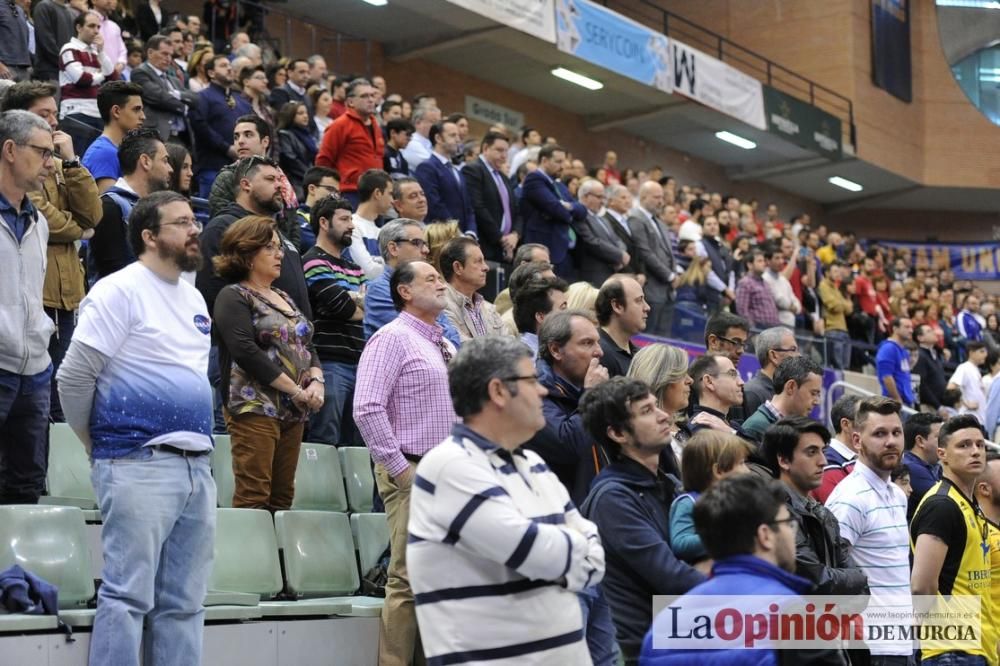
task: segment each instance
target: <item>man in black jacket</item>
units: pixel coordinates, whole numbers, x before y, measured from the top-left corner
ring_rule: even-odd
[[[929,405],[940,412],[942,407],[941,399],[947,386],[947,380],[940,351],[936,348],[937,336],[933,329],[927,324],[921,324],[915,327],[913,335],[914,340],[919,346],[919,358],[913,369],[914,373],[920,377],[919,400],[921,404]]]
[[[466,164],[462,170],[468,193],[471,199],[478,237],[485,257],[488,261],[509,264],[523,232],[523,223],[512,183],[504,173],[503,166],[506,162],[509,145],[507,137],[501,133],[490,131],[484,137],[479,158]]]
[[[829,433],[823,425],[805,417],[791,417],[780,420],[768,429],[764,435],[760,453],[774,476],[780,480],[787,493],[787,502],[791,515],[799,522],[796,537],[796,574],[813,581],[816,594],[837,595],[868,595],[867,577],[862,569],[854,564],[849,554],[849,544],[840,535],[838,522],[835,516],[808,494],[820,486],[826,461],[823,450],[830,438]]]

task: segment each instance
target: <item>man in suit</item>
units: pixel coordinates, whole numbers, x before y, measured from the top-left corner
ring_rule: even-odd
[[[204,68],[211,84],[198,94],[199,102],[191,111],[191,122],[199,152],[197,183],[199,196],[207,198],[220,170],[235,161],[238,156],[236,147],[233,143],[233,133],[238,119],[253,112],[249,102],[243,95],[234,94],[230,88],[232,81],[231,65],[225,54],[217,54],[209,59]]]
[[[481,248],[488,261],[509,264],[523,232],[523,223],[514,193],[513,185],[503,172],[503,166],[507,160],[509,141],[505,135],[491,130],[483,138],[479,158],[467,164],[462,170],[472,204]]]
[[[573,223],[583,220],[587,214],[587,209],[581,204],[573,200],[567,188],[559,180],[566,158],[566,150],[555,144],[546,144],[539,151],[537,169],[527,175],[521,187],[521,202],[525,233],[524,242],[544,244],[549,249],[551,261],[555,267],[556,274],[568,281],[572,281],[573,273],[572,261],[569,251],[575,243],[575,233],[572,228]]]
[[[307,88],[309,84],[310,70],[308,61],[304,59],[295,59],[287,66],[287,80],[285,85],[273,89],[270,94],[269,102],[276,112],[281,110],[282,106],[292,101],[304,103],[307,108],[309,116],[309,128],[312,133],[317,132],[312,103],[307,94]]]
[[[174,136],[190,147],[188,125],[186,116],[188,107],[198,104],[198,95],[190,91],[178,88],[176,82],[167,73],[173,61],[173,49],[169,38],[161,35],[155,35],[146,42],[146,62],[132,71],[131,81],[141,86],[145,117],[144,126],[156,129],[164,143]]]
[[[601,216],[601,210],[604,206],[605,194],[604,184],[595,179],[586,179],[580,185],[577,194],[582,204],[586,207],[588,212],[586,218],[576,224],[577,238],[576,248],[580,278],[599,288],[607,278],[629,264],[631,257],[624,242],[616,233],[608,220]]]
[[[417,167],[415,174],[425,193],[428,201],[428,214],[427,219],[433,222],[452,219],[458,220],[461,232],[478,231],[470,197],[467,192],[464,177],[459,169],[450,161],[459,148],[459,132],[456,124],[448,121],[432,126],[429,137],[433,146],[431,157]]]
[[[618,238],[623,242],[630,259],[619,272],[633,274],[641,285],[645,285],[645,276],[640,254],[635,247],[635,240],[628,226],[628,216],[633,204],[633,197],[625,186],[612,184],[605,188],[605,197],[606,205],[603,217]]]
[[[644,287],[645,297],[651,308],[646,329],[651,334],[664,336],[669,334],[672,320],[674,301],[673,283],[679,275],[679,268],[672,251],[667,229],[659,219],[665,202],[662,186],[653,180],[642,184],[639,193],[639,206],[632,210],[627,222],[645,269],[646,281]]]

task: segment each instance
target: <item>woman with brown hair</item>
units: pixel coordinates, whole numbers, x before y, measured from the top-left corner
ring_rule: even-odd
[[[212,61],[214,57],[214,50],[209,47],[196,50],[192,55],[188,63],[188,87],[192,92],[199,93],[209,87],[210,83],[206,71],[206,64]]]
[[[215,327],[219,340],[225,418],[231,437],[235,488],[232,506],[276,511],[290,509],[294,494],[294,477],[306,418],[323,405],[324,393],[322,368],[312,343],[313,326],[288,295],[270,285],[279,276],[284,246],[271,219],[260,216],[248,216],[233,223],[222,236],[219,255],[212,260],[217,274],[231,284],[219,291],[214,310]]]
[[[282,170],[295,189],[296,195],[301,201],[306,199],[303,189],[303,183],[306,170],[314,163],[318,149],[315,136],[309,129],[309,112],[305,102],[292,101],[285,104],[278,113],[277,125],[279,140],[279,162]]]

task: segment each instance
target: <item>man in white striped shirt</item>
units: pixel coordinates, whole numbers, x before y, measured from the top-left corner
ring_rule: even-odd
[[[890,471],[900,463],[903,447],[903,430],[900,414],[900,404],[894,400],[880,396],[864,399],[858,404],[852,435],[853,444],[858,453],[855,469],[836,486],[827,501],[826,506],[838,519],[841,536],[851,544],[850,554],[868,577],[872,600],[870,606],[910,608],[909,536],[906,517],[907,499],[902,490],[890,480]],[[895,640],[869,644],[872,666],[904,666],[910,663],[914,648],[909,640]]]
[[[529,349],[512,337],[482,337],[466,341],[449,366],[449,381],[454,409],[464,422],[454,425],[451,436],[424,456],[417,468],[411,498],[407,563],[423,647],[429,663],[550,664],[591,665],[577,592],[597,584],[604,575],[604,554],[595,525],[582,517],[573,505],[563,485],[537,454],[520,447],[545,425],[541,401],[547,390],[539,384]]]

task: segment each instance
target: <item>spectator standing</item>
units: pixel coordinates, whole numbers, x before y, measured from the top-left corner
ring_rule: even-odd
[[[311,217],[316,237],[316,244],[303,255],[303,267],[315,324],[314,344],[322,365],[325,395],[323,407],[310,420],[310,441],[335,445],[354,442],[353,421],[350,415],[358,364],[365,341],[362,325],[364,301],[367,280],[362,269],[344,257],[354,229],[351,206],[347,200],[328,195],[313,208]]]
[[[127,60],[127,49],[123,39],[120,26],[112,17],[116,12],[118,0],[92,0],[93,9],[99,14],[100,22],[100,35],[103,41],[103,52],[110,59],[116,73],[121,75],[124,70]]]
[[[275,123],[274,114],[268,103],[268,81],[266,71],[263,66],[247,66],[237,75],[238,87],[243,97],[251,107],[253,113],[273,127]]]
[[[693,432],[706,428],[732,433],[736,432],[736,426],[731,420],[730,412],[733,408],[741,405],[743,400],[742,393],[743,381],[729,357],[722,355],[707,353],[694,361],[689,368],[689,373],[693,380],[693,392],[697,401],[691,410],[692,415],[688,422],[689,429]]]
[[[706,303],[708,311],[712,313],[717,312],[721,306],[724,298],[728,299],[731,303],[736,301],[736,297],[731,285],[733,278],[733,263],[740,263],[730,252],[720,236],[720,222],[714,215],[705,216],[702,222],[703,233],[700,239],[695,241],[696,255],[707,257],[710,262],[711,269],[707,276],[709,298]]]
[[[412,219],[422,223],[426,220],[428,209],[426,196],[419,182],[414,178],[407,177],[394,179],[393,190],[393,207],[400,218]]]
[[[329,85],[332,99],[329,114],[329,118],[334,120],[347,112],[347,107],[345,102],[347,95],[347,89],[350,82],[346,77],[335,77],[329,80]]]
[[[161,35],[150,37],[145,46],[146,62],[131,71],[130,80],[141,86],[145,117],[144,126],[156,129],[162,139],[166,141],[175,137],[180,142],[188,144],[190,138],[187,116],[188,108],[195,106],[198,102],[197,94],[182,88],[175,78],[167,75],[173,64],[173,49],[169,38]]]
[[[62,46],[70,41],[75,36],[74,16],[65,0],[41,0],[33,7],[32,14],[36,40],[35,63],[32,78],[54,82],[58,80],[60,68],[60,54]]]
[[[644,266],[641,261],[641,257],[636,245],[636,240],[633,236],[628,223],[629,212],[633,206],[633,198],[627,189],[619,185],[610,185],[605,188],[606,207],[603,214],[604,219],[617,236],[625,245],[625,249],[630,256],[630,261],[623,267],[621,272],[630,274],[643,284],[646,279]],[[598,289],[604,281],[593,283]]]
[[[959,335],[969,341],[981,341],[983,338],[983,331],[986,327],[984,318],[979,312],[980,302],[978,297],[973,294],[966,295],[963,307],[956,317],[956,323]]]
[[[166,25],[166,21],[167,15],[164,11],[159,0],[148,0],[138,4],[135,10],[135,19],[138,26],[138,38],[144,41],[148,40],[159,33]]]
[[[49,340],[48,349],[53,368],[53,374],[57,372],[72,338],[79,304],[85,293],[84,271],[79,258],[76,242],[92,237],[102,213],[96,185],[88,171],[82,167],[74,152],[71,139],[68,134],[59,131],[56,122],[55,86],[48,83],[24,81],[9,88],[3,97],[3,112],[18,109],[31,112],[47,121],[52,132],[52,141],[59,158],[53,160],[53,168],[45,178],[42,188],[29,193],[30,202],[47,222],[49,235],[46,253],[46,267],[42,295],[44,310],[55,326],[55,332]],[[50,419],[56,422],[64,420],[58,396],[57,382],[51,381]]]
[[[834,434],[824,452],[827,463],[824,468],[822,485],[811,493],[818,501],[825,503],[833,489],[852,471],[857,457],[857,452],[853,444],[853,424],[857,406],[862,398],[855,394],[846,394],[837,400],[831,410],[830,419],[833,426]]]
[[[14,3],[7,3],[0,5],[0,73],[10,79],[17,82],[29,80],[33,54],[35,42],[34,37],[34,28],[30,25],[24,9]]]
[[[919,358],[912,371],[920,377],[919,402],[930,407],[940,413],[942,407],[941,398],[947,385],[943,359],[937,345],[938,337],[932,326],[922,323],[915,326],[913,338],[919,346]]]
[[[509,266],[517,246],[524,233],[523,221],[513,185],[503,171],[508,156],[509,142],[506,136],[497,132],[487,132],[482,141],[479,158],[464,166],[462,173],[475,218],[474,225],[486,260]]]
[[[118,76],[113,63],[103,51],[103,40],[100,36],[100,15],[96,12],[83,12],[73,21],[76,35],[61,47],[59,58],[59,78],[61,103],[60,116],[66,131],[73,138],[74,153],[83,154],[96,137],[101,134],[103,127],[97,101],[100,86],[106,80],[113,80]]]
[[[843,370],[849,369],[852,346],[848,332],[846,318],[853,310],[853,305],[844,285],[847,275],[847,266],[838,260],[831,264],[818,287],[818,293],[822,303],[825,334],[827,345],[828,360],[832,367]]]
[[[600,214],[604,211],[605,195],[604,185],[595,179],[586,179],[581,184],[578,191],[578,197],[587,209],[587,216],[575,225],[578,235],[577,256],[579,267],[580,279],[598,287],[616,272],[625,268],[631,261],[631,256],[627,250],[626,244],[616,233],[607,220]]]
[[[464,421],[454,426],[449,437],[426,455],[417,468],[412,498],[411,541],[406,547],[426,657],[444,663],[466,659],[470,644],[497,654],[515,654],[522,660],[552,663],[590,663],[577,593],[596,585],[604,574],[604,552],[594,524],[583,519],[537,455],[521,448],[521,444],[543,426],[542,398],[546,391],[538,384],[527,349],[512,339],[490,338],[469,341],[451,364],[449,380],[455,411]],[[455,589],[455,585],[482,590],[486,595],[457,600],[444,591]],[[528,590],[513,589],[525,580],[555,582]],[[509,611],[497,618],[494,606],[501,601]],[[471,621],[452,627],[453,618],[460,616]],[[450,598],[428,603],[443,594]]]
[[[50,233],[47,221],[31,202],[26,193],[41,189],[53,166],[54,146],[50,124],[36,114],[22,110],[12,110],[0,115],[0,216],[4,233],[0,234],[0,261],[9,268],[0,284],[0,299],[11,306],[5,307],[0,322],[4,332],[0,339],[0,448],[4,463],[0,471],[0,504],[35,504],[44,491],[48,463],[47,440],[52,364],[47,348],[54,326],[44,311],[43,296],[47,245]]]
[[[317,153],[317,147],[314,135],[308,128],[308,108],[304,103],[293,101],[286,104],[279,110],[277,123],[280,166],[295,190],[297,198],[303,198],[302,186],[306,170],[313,164]]]
[[[351,243],[347,256],[352,262],[360,266],[369,280],[377,279],[384,270],[384,264],[380,252],[378,239],[379,233],[379,224],[392,209],[392,189],[393,183],[389,174],[379,169],[369,169],[358,179],[356,194],[360,202],[353,217],[355,232],[352,236]]]
[[[643,184],[639,191],[639,204],[628,218],[628,226],[635,241],[637,251],[647,277],[644,286],[645,297],[650,309],[646,329],[653,335],[666,336],[670,335],[675,299],[674,282],[684,272],[679,267],[674,256],[669,231],[660,219],[665,203],[662,186],[652,181]]]
[[[90,647],[91,664],[137,664],[142,651],[145,663],[201,663],[205,595],[212,566],[217,494],[210,467],[212,396],[207,378],[210,320],[203,298],[180,274],[197,268],[201,260],[198,238],[199,225],[185,197],[173,192],[157,192],[141,200],[130,219],[129,236],[137,261],[93,288],[82,304],[80,321],[60,374],[61,396],[68,422],[93,458],[92,479],[101,511],[103,566]]]
[[[385,141],[383,160],[383,167],[394,179],[410,175],[409,165],[402,153],[410,142],[414,129],[413,124],[401,117],[386,121],[383,116],[383,122]]]
[[[771,399],[775,392],[773,380],[775,369],[785,358],[799,355],[798,345],[792,330],[783,326],[766,329],[757,335],[753,342],[755,354],[761,369],[744,385],[744,401],[743,406],[744,414],[751,415],[765,402]]]
[[[575,243],[575,233],[571,226],[587,217],[587,209],[581,204],[573,200],[565,186],[559,181],[566,158],[566,151],[557,145],[549,143],[539,151],[538,168],[527,175],[521,187],[521,204],[524,221],[524,243],[541,243],[547,247],[557,275],[568,280],[572,278],[572,258],[569,251]]]
[[[418,105],[412,112],[409,121],[414,125],[414,132],[408,145],[401,152],[409,167],[410,173],[414,174],[417,167],[432,156],[433,144],[429,138],[430,130],[440,119],[441,113],[438,108],[426,105]]]
[[[913,333],[912,321],[904,316],[892,320],[891,325],[892,335],[880,344],[875,359],[876,370],[882,389],[882,394],[895,400],[908,407],[914,407],[916,403],[913,393],[909,350],[903,346],[912,339]]]
[[[82,159],[82,164],[91,173],[97,184],[99,190],[102,194],[112,187],[121,175],[121,166],[118,155],[118,148],[126,134],[141,127],[145,120],[141,85],[124,81],[110,81],[101,86],[97,96],[98,111],[104,125],[103,133],[89,145]]]
[[[316,165],[336,169],[341,176],[342,192],[349,201],[357,207],[360,202],[358,189],[360,177],[369,169],[381,169],[383,165],[384,139],[374,114],[376,91],[366,79],[357,79],[349,85],[347,93],[347,112],[335,120],[325,133],[315,161]]]
[[[273,109],[281,110],[288,102],[298,102],[306,105],[309,118],[308,128],[310,132],[315,133],[317,129],[314,119],[314,112],[307,94],[307,89],[309,85],[309,65],[306,59],[294,59],[287,65],[287,80],[285,84],[272,89],[269,97],[270,105]],[[320,166],[327,166],[337,168],[343,175],[344,171],[330,164],[320,164]]]
[[[936,414],[918,413],[910,416],[904,425],[904,451],[902,461],[909,471],[912,492],[908,500],[907,519],[911,521],[918,505],[931,488],[941,479],[942,467],[939,461],[939,435],[944,419]]]
[[[428,217],[431,222],[457,220],[461,231],[475,233],[477,228],[470,194],[467,189],[465,177],[462,172],[451,162],[459,147],[458,129],[455,123],[445,121],[432,127],[429,136],[433,146],[431,157],[415,168],[415,174],[427,197],[428,203]]]
[[[600,331],[600,344],[603,354],[601,362],[611,377],[626,375],[637,348],[631,341],[632,337],[645,330],[650,309],[642,289],[637,280],[625,275],[609,278],[600,288],[595,305]]]
[[[952,389],[957,388],[961,390],[963,411],[975,414],[981,423],[985,423],[986,398],[982,386],[982,373],[980,368],[986,360],[988,354],[988,350],[984,342],[975,341],[966,343],[967,360],[959,365],[949,380],[947,388]]]
[[[450,240],[442,250],[440,258],[441,274],[447,285],[445,315],[459,333],[463,342],[471,338],[495,335],[507,335],[508,331],[494,308],[478,291],[485,286],[488,267],[477,241],[464,235]]]
[[[421,458],[446,438],[456,420],[448,385],[447,364],[454,357],[455,347],[445,339],[436,320],[446,305],[446,285],[431,264],[419,260],[401,264],[393,272],[390,282],[390,294],[399,316],[376,332],[368,341],[360,358],[354,405],[354,415],[357,426],[372,455],[378,492],[385,504],[390,534],[391,555],[380,629],[379,664],[411,664],[418,640],[414,601],[406,566],[407,540],[411,490],[414,484],[415,470]]]
[[[233,132],[239,118],[253,111],[245,97],[232,92],[233,80],[230,61],[222,54],[206,59],[205,70],[210,82],[208,87],[198,93],[198,103],[192,108],[191,119],[198,150],[198,192],[201,197],[207,198],[220,170],[237,159],[237,152],[232,140]]]
[[[769,400],[760,405],[741,425],[743,432],[759,443],[763,440],[766,431],[776,422],[787,417],[807,417],[820,404],[822,397],[822,367],[808,356],[795,356],[784,359],[777,367],[774,374],[775,395]]]
[[[880,606],[898,606],[905,610],[910,607],[909,540],[906,518],[907,499],[903,491],[889,479],[891,472],[900,462],[903,437],[899,403],[883,396],[863,399],[858,405],[852,440],[859,455],[853,471],[835,487],[826,502],[826,506],[838,520],[841,535],[850,545],[849,554],[867,575],[873,601]],[[886,640],[870,647],[872,663],[904,665],[910,663],[913,648],[910,640]]]
[[[793,417],[780,420],[765,433],[761,447],[761,455],[774,476],[779,479],[787,495],[786,504],[799,525],[796,531],[796,572],[814,583],[816,594],[841,595],[869,595],[866,575],[854,562],[849,554],[849,544],[841,535],[837,519],[828,509],[811,497],[810,493],[820,486],[826,461],[823,451],[829,439],[829,432],[822,424],[804,417]]]
[[[779,322],[787,328],[794,329],[796,318],[802,311],[801,303],[796,296],[789,280],[784,274],[787,263],[785,256],[778,244],[772,242],[764,245],[764,257],[767,264],[767,268],[762,276],[765,283],[771,291],[778,313]]]
[[[122,175],[101,197],[102,205],[102,217],[89,244],[88,261],[88,272],[91,280],[99,280],[135,261],[134,246],[129,240],[128,221],[133,208],[138,200],[154,192],[165,190],[169,187],[173,172],[165,146],[153,129],[143,128],[129,133],[123,140],[118,152]]]
[[[737,285],[736,294],[736,307],[738,312],[747,319],[752,328],[761,328],[781,325],[777,307],[773,294],[762,278],[768,266],[764,254],[759,250],[753,250],[745,256],[747,272]]]
[[[537,357],[539,348],[538,329],[550,313],[566,310],[568,283],[558,278],[540,278],[528,282],[518,289],[514,302],[513,314],[516,327],[522,342],[532,350],[533,358]]]
[[[299,247],[302,254],[308,251],[315,243],[316,236],[312,229],[311,222],[311,210],[322,199],[339,193],[339,173],[329,168],[312,166],[306,171],[303,182],[303,189],[305,196],[305,201],[300,203],[296,211],[296,217],[300,233]]]
[[[580,404],[580,417],[588,433],[612,460],[597,476],[582,507],[584,514],[597,525],[605,550],[607,573],[601,588],[611,609],[619,645],[627,664],[636,664],[641,642],[652,621],[649,594],[683,594],[706,579],[704,575],[678,559],[669,546],[669,506],[676,492],[675,481],[659,469],[660,454],[670,446],[669,426],[670,416],[659,408],[647,385],[635,379],[618,376],[585,393]]]
[[[332,99],[328,90],[324,87],[317,85],[312,85],[307,92],[315,113],[314,118],[317,128],[313,138],[317,143],[321,141],[324,133],[334,119],[330,117]]]
[[[282,270],[286,243],[274,226],[273,218],[251,215],[237,220],[226,228],[212,263],[217,276],[227,283],[214,300],[213,313],[218,340],[224,413],[232,444],[232,461],[235,480],[232,507],[277,511],[290,509],[294,496],[294,479],[306,418],[324,405],[323,371],[313,345],[314,326],[288,294],[272,286]]]

